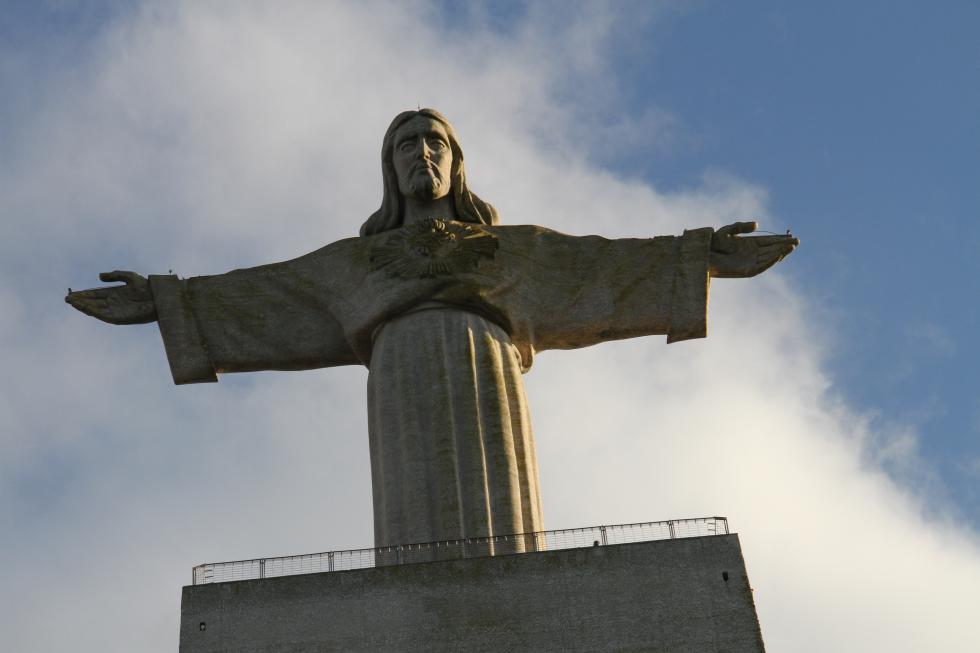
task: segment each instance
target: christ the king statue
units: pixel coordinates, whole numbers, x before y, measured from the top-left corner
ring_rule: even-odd
[[[367,365],[369,429],[376,547],[543,531],[535,447],[522,379],[538,350],[581,348],[609,340],[666,333],[668,342],[705,337],[709,282],[712,277],[752,277],[789,254],[800,242],[791,236],[742,236],[757,229],[751,222],[685,231],[681,236],[611,240],[596,236],[573,237],[537,226],[499,226],[496,210],[468,189],[459,139],[447,119],[434,109],[402,112],[390,124],[382,143],[382,206],[363,223],[359,237],[344,239],[290,261],[189,279],[120,271],[100,274],[100,280],[125,284],[69,293],[65,300],[80,311],[112,324],[158,323],[175,383],[216,382],[218,373],[264,370],[296,370],[355,364]]]

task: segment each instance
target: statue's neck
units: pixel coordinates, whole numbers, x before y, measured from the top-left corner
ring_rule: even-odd
[[[424,220],[433,219],[456,220],[457,216],[452,195],[450,194],[437,200],[425,200],[414,197],[403,197],[404,203],[404,209],[403,224],[407,225]]]

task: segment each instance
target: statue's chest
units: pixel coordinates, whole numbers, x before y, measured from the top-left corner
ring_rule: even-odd
[[[424,220],[392,232],[370,249],[369,262],[372,273],[378,273],[390,279],[410,282],[425,279],[434,279],[458,276],[477,271],[481,266],[493,262],[499,245],[497,237],[488,231],[473,225],[440,220]]]

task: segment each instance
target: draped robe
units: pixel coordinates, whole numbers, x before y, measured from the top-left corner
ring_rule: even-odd
[[[432,219],[371,236],[345,239],[291,261],[183,280],[169,274],[149,277],[162,335],[175,383],[214,382],[220,372],[306,369],[359,363],[368,366],[369,431],[376,546],[543,531],[534,443],[521,375],[530,368],[536,351],[585,347],[602,341],[665,333],[669,342],[705,336],[709,277],[707,265],[712,229],[687,230],[683,236],[610,240],[596,236],[574,237],[536,226],[481,226]],[[524,550],[520,542],[508,550]]]

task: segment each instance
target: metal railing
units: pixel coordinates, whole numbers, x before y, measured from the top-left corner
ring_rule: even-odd
[[[193,567],[193,585],[314,573],[361,569],[393,565],[530,552],[692,537],[729,534],[727,519],[723,517],[709,517],[590,527],[394,546],[203,564]]]

